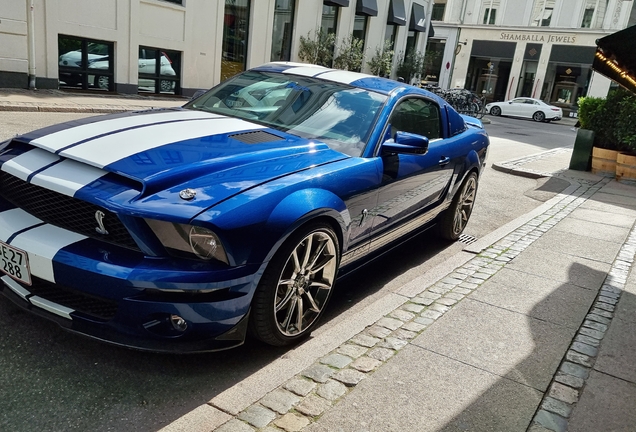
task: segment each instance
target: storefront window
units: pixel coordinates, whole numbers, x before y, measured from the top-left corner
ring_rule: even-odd
[[[394,24],[387,24],[386,28],[385,37],[385,41],[389,41],[390,42],[392,47],[396,46],[395,45],[395,40],[397,32],[397,28],[398,26]]]
[[[249,16],[250,0],[225,0],[224,28],[223,29],[223,46],[221,70],[221,81],[225,80],[245,70],[247,54],[247,45],[249,25]]]
[[[364,48],[364,44],[366,37],[366,32],[368,17],[360,15],[356,15],[355,18],[353,32],[353,37],[354,37],[363,41],[363,50]]]
[[[139,47],[138,70],[138,89],[140,93],[180,94],[179,78],[181,53],[179,52],[147,47]]]
[[[337,28],[338,10],[340,9],[336,6],[329,6],[323,5],[321,28],[322,31],[328,34],[336,34]]]
[[[552,16],[555,3],[555,0],[535,0],[532,16],[531,26],[550,26]]]
[[[271,57],[271,61],[289,61],[291,57],[292,30],[293,26],[295,0],[276,0],[275,5]]]
[[[98,41],[82,38],[59,35],[58,40],[59,68],[59,79],[61,88],[76,88],[109,91],[114,91],[114,69],[112,60],[114,56],[114,44],[110,42]]]
[[[430,39],[428,42],[425,54],[424,63],[424,74],[422,78],[422,84],[430,84],[437,85],[439,82],[439,78],[441,71],[443,57],[446,45],[446,39],[438,40]]]
[[[552,104],[566,109],[575,105],[579,97],[586,96],[592,71],[591,65],[595,54],[596,47],[560,45],[553,45],[551,50],[541,95],[541,99]]]

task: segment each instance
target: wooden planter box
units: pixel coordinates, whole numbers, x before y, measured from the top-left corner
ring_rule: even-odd
[[[636,155],[624,153],[620,153],[617,157],[616,172],[616,180],[623,183],[627,183],[636,184]]]
[[[615,150],[610,150],[594,147],[592,151],[592,173],[607,177],[616,177],[616,170],[617,158],[620,152]]]

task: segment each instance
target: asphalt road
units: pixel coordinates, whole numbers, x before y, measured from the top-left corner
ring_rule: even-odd
[[[274,348],[252,341],[237,349],[213,354],[181,356],[148,354],[104,345],[66,332],[44,320],[23,312],[0,295],[0,430],[37,431],[155,431],[230,387],[285,353],[284,349]],[[317,331],[323,331],[346,317],[352,307],[368,303],[418,276],[461,250],[463,244],[442,242],[424,234],[413,239],[366,267],[339,281],[323,324]],[[475,210],[465,233],[479,238],[536,207],[564,188],[565,184],[515,177],[489,169],[482,176]],[[573,144],[575,133],[567,126],[495,117],[487,128],[492,138],[488,164]],[[44,113],[4,113],[0,114],[0,140],[49,124],[83,117],[78,114]]]

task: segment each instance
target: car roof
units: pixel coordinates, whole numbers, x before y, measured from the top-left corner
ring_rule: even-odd
[[[383,78],[368,74],[329,68],[317,65],[311,64],[291,62],[270,62],[251,69],[256,71],[275,72],[313,77],[326,80],[350,85],[364,89],[388,95],[396,89],[404,89],[408,92],[422,94],[437,100],[444,101],[432,93],[414,86],[387,78]]]

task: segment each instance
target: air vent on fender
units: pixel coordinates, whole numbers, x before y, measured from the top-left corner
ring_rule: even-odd
[[[280,141],[285,140],[283,138],[271,133],[263,131],[255,131],[251,132],[248,132],[230,135],[228,137],[246,144],[255,144],[267,142]]]

